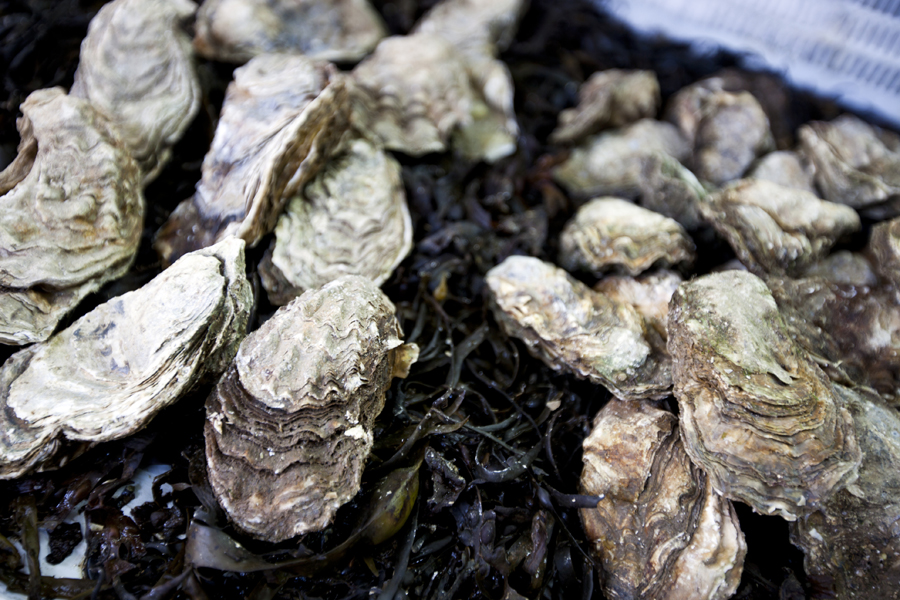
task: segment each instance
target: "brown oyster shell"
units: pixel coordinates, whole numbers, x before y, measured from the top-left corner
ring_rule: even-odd
[[[114,124],[122,139],[142,168],[145,184],[155,178],[171,156],[171,147],[180,140],[199,109],[200,85],[195,71],[190,39],[182,26],[194,16],[197,7],[190,0],[115,0],[102,8],[91,22],[81,48],[80,61],[70,94],[87,100],[101,114]]]
[[[403,345],[393,303],[369,280],[358,276],[345,276],[316,290],[308,291],[278,312],[244,340],[234,360],[207,401],[206,448],[210,482],[218,500],[237,527],[251,535],[273,542],[328,526],[338,508],[357,493],[366,460],[373,443],[373,423],[383,406],[393,376],[405,377],[418,352],[414,345]]]
[[[861,457],[850,417],[825,374],[793,340],[764,281],[745,271],[724,271],[685,282],[677,290],[670,303],[668,347],[674,363],[674,392],[680,407],[682,437],[691,460],[706,471],[714,488],[726,497],[743,501],[762,514],[777,514],[791,521],[810,511],[855,478]]]
[[[669,600],[726,599],[734,593],[740,581],[746,544],[731,503],[715,493],[701,470],[691,464],[679,435],[676,417],[647,403],[611,401],[595,416],[593,430],[583,443],[582,493],[601,497],[596,508],[580,510],[586,534],[602,564],[604,592],[609,599],[649,599]]]
[[[594,286],[594,290],[603,294],[615,301],[630,304],[644,317],[645,321],[659,333],[663,339],[667,339],[667,322],[669,301],[677,288],[683,280],[679,274],[668,270],[660,270],[642,275],[638,278],[626,276],[609,276],[602,279]]]
[[[786,187],[799,189],[812,194],[818,195],[814,184],[814,169],[805,157],[793,151],[775,151],[767,154],[758,161],[747,174],[748,177],[770,181]]]
[[[47,340],[61,318],[89,294],[127,271],[138,249],[143,222],[144,206],[139,168],[107,122],[84,100],[66,95],[60,88],[35,91],[21,105],[23,116],[17,121],[22,138],[19,157],[0,176],[0,182],[7,191],[0,199],[0,249],[0,343],[23,344]]]
[[[639,274],[655,264],[666,266],[693,262],[695,245],[684,229],[674,220],[621,199],[605,197],[594,199],[581,206],[574,217],[567,223],[561,235],[559,257],[560,266],[570,271],[585,270],[599,277],[607,270],[618,268],[632,276]]]
[[[244,63],[256,56],[267,53],[303,54],[310,58],[339,62],[356,62],[366,56],[387,33],[386,27],[379,15],[367,0],[205,0],[198,10],[194,46],[199,54],[209,59],[238,63]]]
[[[295,55],[262,55],[235,70],[235,79],[229,85],[212,145],[203,162],[201,180],[193,197],[179,204],[157,235],[155,247],[167,263],[183,254],[232,235],[243,238],[251,248],[267,233],[273,229],[286,202],[309,181],[328,158],[348,126],[349,104],[345,81],[333,65]]]
[[[139,430],[162,409],[176,401],[202,378],[220,373],[231,361],[245,333],[252,301],[252,292],[246,278],[242,240],[227,239],[214,246],[186,256],[138,290],[121,295],[93,310],[47,341],[14,353],[0,371],[0,478],[7,479],[60,464],[96,443],[122,438]]]
[[[607,387],[613,394],[622,399],[659,398],[668,396],[671,384],[669,360],[664,351],[662,340],[630,305],[620,303],[592,290],[557,267],[532,257],[511,256],[488,272],[485,279],[495,318],[506,333],[523,341],[530,353],[555,370],[563,370]]]
[[[869,246],[879,273],[894,286],[895,290],[900,290],[900,217],[877,224],[872,230]]]
[[[275,240],[260,267],[262,281],[272,303],[285,304],[305,290],[319,287],[344,275],[360,275],[373,280],[379,287],[412,249],[413,230],[398,162],[379,148],[360,138],[349,142],[344,152],[331,160],[301,194],[290,201],[275,230]]]

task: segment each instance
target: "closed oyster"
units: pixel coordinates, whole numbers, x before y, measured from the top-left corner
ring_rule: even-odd
[[[594,199],[583,205],[566,225],[561,235],[559,260],[561,265],[569,271],[586,270],[598,277],[605,271],[618,267],[633,277],[656,264],[667,266],[685,262],[690,263],[694,258],[694,244],[683,228],[675,221],[621,199],[607,197]]]
[[[273,304],[285,304],[305,290],[319,287],[344,275],[352,274],[367,277],[380,286],[411,250],[413,230],[398,163],[381,149],[364,140],[357,139],[350,142],[343,153],[332,159],[300,195],[292,199],[275,229],[275,239],[260,268],[263,283]]]
[[[345,276],[317,290],[310,290],[282,309],[244,340],[233,362],[207,401],[206,448],[210,482],[220,503],[240,530],[269,541],[279,541],[329,525],[337,509],[359,491],[362,471],[373,442],[373,423],[382,409],[392,377],[405,377],[418,352],[415,345],[403,345],[393,303],[369,280],[358,276]]]
[[[799,189],[812,194],[817,194],[814,184],[814,170],[807,160],[796,152],[788,151],[778,151],[765,154],[749,172],[747,177],[770,181],[786,187]]]
[[[900,290],[900,218],[896,218],[891,221],[880,223],[873,228],[869,246],[879,271],[883,277],[893,285],[896,290]]]
[[[643,316],[648,325],[652,326],[665,340],[667,336],[667,327],[668,305],[671,298],[678,286],[683,280],[679,274],[666,270],[660,270],[645,274],[637,278],[625,276],[609,276],[602,279],[594,286],[594,290],[603,294],[615,301],[630,304]]]
[[[13,355],[0,371],[0,478],[11,478],[60,464],[94,444],[124,437],[142,428],[158,412],[177,400],[202,378],[220,373],[230,362],[246,329],[253,297],[244,273],[243,241],[230,238],[210,248],[187,255],[143,287],[102,304],[44,343],[36,344]]]
[[[95,109],[114,124],[124,142],[143,170],[145,184],[155,178],[171,156],[171,147],[180,140],[199,109],[200,87],[194,68],[190,39],[182,27],[195,14],[196,6],[190,0],[115,0],[102,8],[90,24],[88,34],[82,44],[80,60],[70,94],[88,100]]]
[[[210,59],[239,63],[243,63],[260,54],[269,53],[303,54],[311,58],[340,62],[355,62],[366,56],[387,33],[385,24],[367,0],[205,0],[198,11],[194,46],[199,54]]]
[[[852,208],[818,199],[813,194],[767,181],[755,179],[743,179],[724,188],[701,206],[701,214],[729,243],[739,258],[749,269],[758,273],[796,273],[825,255],[837,239],[860,229],[860,218]]]
[[[523,341],[531,353],[555,370],[564,370],[607,387],[613,394],[622,399],[661,398],[668,395],[671,385],[670,365],[661,338],[651,329],[646,327],[640,315],[629,305],[617,302],[592,290],[557,267],[532,257],[511,256],[488,272],[485,278],[495,318],[506,333]]]
[[[139,246],[144,210],[139,168],[109,125],[86,101],[66,95],[60,88],[34,91],[21,106],[23,116],[17,121],[22,138],[19,157],[0,176],[3,189],[8,190],[0,199],[0,344],[25,344],[48,339],[61,318],[89,294],[127,271]]]
[[[813,264],[803,271],[801,278],[810,278],[819,277],[838,284],[847,284],[858,287],[865,286],[873,287],[878,284],[878,278],[870,261],[862,254],[844,250],[835,252]]]
[[[698,209],[708,196],[706,188],[699,182],[694,174],[673,157],[663,153],[656,153],[644,158],[638,183],[639,195],[638,202],[641,206],[676,220],[687,230],[694,231],[704,224]]]
[[[601,560],[605,577],[601,578],[606,596],[611,599],[681,600],[726,599],[734,593],[740,581],[746,544],[731,502],[714,493],[704,473],[690,462],[679,437],[676,417],[647,403],[629,403],[612,400],[595,416],[593,429],[583,444],[582,493],[601,497],[596,508],[580,510],[583,524],[596,556]]]
[[[179,204],[157,236],[155,246],[165,262],[169,262],[189,251],[204,247],[231,235],[243,238],[251,248],[273,228],[286,202],[310,180],[328,157],[347,128],[349,105],[344,79],[331,64],[291,55],[261,55],[235,71],[235,80],[228,86],[221,115],[212,145],[203,162],[201,180],[193,197]]]
[[[660,88],[655,73],[651,71],[631,71],[614,69],[594,73],[579,89],[579,102],[575,108],[562,111],[559,116],[559,124],[550,137],[550,141],[557,144],[572,144],[603,129],[624,126],[641,119],[655,117],[660,103]]]
[[[726,497],[743,501],[762,514],[777,514],[791,521],[813,509],[855,478],[861,457],[849,413],[843,407],[827,377],[790,336],[770,291],[760,279],[745,271],[727,271],[697,278],[680,286],[670,302],[668,347],[674,363],[674,392],[680,407],[682,437],[691,460],[706,471],[714,488]]]

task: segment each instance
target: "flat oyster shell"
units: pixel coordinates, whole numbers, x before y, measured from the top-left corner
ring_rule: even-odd
[[[643,316],[646,322],[650,325],[666,340],[667,335],[668,305],[671,298],[677,288],[683,280],[679,274],[668,270],[659,270],[642,275],[638,278],[626,276],[608,276],[603,278],[594,286],[594,290],[603,294],[615,301],[630,304]]]
[[[574,217],[567,223],[561,235],[559,257],[560,266],[570,271],[585,270],[598,277],[608,270],[617,267],[633,277],[658,263],[662,266],[693,262],[694,256],[694,243],[683,228],[676,221],[618,198],[605,197],[594,199],[581,206]]]
[[[345,276],[317,290],[310,290],[282,309],[244,340],[233,362],[207,400],[206,449],[210,481],[219,502],[239,529],[267,541],[279,541],[328,526],[338,508],[359,491],[362,471],[373,442],[373,422],[382,409],[393,376],[405,377],[418,352],[414,345],[403,345],[393,303],[369,280],[358,276]]]
[[[201,92],[195,69],[190,39],[182,26],[194,16],[196,5],[188,0],[115,0],[102,8],[91,22],[81,48],[80,60],[71,94],[89,101],[96,110],[114,124],[122,139],[142,168],[145,184],[155,178],[171,156],[171,147],[179,141],[198,111]]]
[[[379,15],[367,0],[205,0],[198,11],[194,47],[200,55],[215,60],[243,63],[260,54],[269,53],[302,54],[312,58],[337,62],[356,62],[366,56],[387,33],[386,26]]]
[[[550,141],[557,144],[571,144],[607,128],[621,127],[642,119],[655,117],[660,103],[660,89],[656,74],[652,71],[609,69],[595,73],[579,87],[578,104],[575,108],[563,110],[560,114],[558,126],[551,134]]]
[[[23,344],[46,340],[51,335],[60,319],[84,297],[127,271],[138,248],[143,224],[144,204],[138,167],[109,125],[86,101],[66,95],[60,88],[35,91],[21,105],[23,116],[17,121],[21,135],[20,155],[0,177],[6,192],[0,199],[0,344]]]
[[[495,318],[506,333],[523,341],[531,353],[555,370],[563,370],[607,387],[613,394],[622,399],[661,398],[669,394],[671,379],[669,360],[664,351],[662,341],[630,305],[620,303],[592,290],[557,267],[532,257],[511,256],[489,271],[485,277]]]
[[[691,464],[679,436],[676,416],[648,404],[612,400],[595,416],[593,430],[583,443],[582,493],[601,497],[596,508],[580,510],[586,534],[606,576],[601,578],[606,596],[611,599],[664,599],[669,600],[726,599],[734,593],[740,581],[746,544],[731,503],[715,493],[701,470]]]
[[[748,173],[747,177],[770,181],[786,187],[799,189],[818,196],[814,183],[814,169],[807,159],[796,152],[790,151],[777,151],[768,153],[759,160]]]
[[[302,194],[292,199],[275,229],[275,240],[260,267],[263,284],[273,304],[285,304],[305,290],[319,287],[344,275],[360,275],[373,280],[379,287],[412,249],[413,230],[398,162],[381,149],[362,139],[357,139],[348,143],[346,150],[328,162],[315,179],[306,186]]]
[[[162,409],[176,401],[202,378],[220,373],[230,363],[245,332],[252,303],[252,292],[246,279],[242,241],[230,238],[214,246],[186,256],[138,290],[124,294],[101,305],[46,342],[28,347],[13,355],[0,370],[0,479],[16,478],[33,470],[55,466],[54,457],[58,451],[68,452],[67,443],[84,442],[75,454],[96,443],[122,438],[139,430]]]
[[[785,187],[769,181],[754,179],[743,179],[727,186],[712,196],[701,207],[701,214],[729,243],[740,260],[752,271],[759,273],[796,273],[823,257],[838,239],[860,229],[860,218],[852,208],[821,200],[812,194],[798,189]]]
[[[691,460],[706,471],[714,488],[726,497],[743,501],[762,514],[777,514],[791,521],[812,510],[855,478],[861,457],[849,413],[844,409],[827,376],[791,338],[772,296],[763,281],[746,271],[728,271],[704,276],[682,284],[670,302],[668,347],[674,363],[674,392],[680,407],[682,437]]]
[[[166,263],[187,252],[204,247],[231,235],[243,238],[251,248],[274,227],[286,202],[310,180],[329,156],[348,127],[349,101],[344,79],[331,64],[295,55],[262,55],[235,70],[235,80],[229,84],[212,145],[203,162],[201,180],[193,197],[179,204],[157,235],[155,246]]]

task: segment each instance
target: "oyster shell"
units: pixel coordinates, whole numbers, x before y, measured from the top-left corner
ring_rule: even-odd
[[[617,302],[592,290],[557,267],[532,257],[512,256],[490,270],[485,277],[495,318],[506,333],[523,341],[530,353],[555,370],[564,370],[605,386],[616,396],[623,399],[660,398],[669,395],[671,380],[669,360],[658,334],[646,327],[640,315],[629,305]]]
[[[109,125],[86,101],[66,95],[60,88],[35,91],[21,105],[23,116],[17,121],[22,138],[20,155],[0,177],[7,192],[0,198],[0,333],[0,343],[23,344],[45,340],[50,336],[60,319],[88,294],[127,271],[139,246],[144,210],[139,168]]]
[[[747,177],[770,181],[786,187],[799,189],[812,194],[818,195],[814,185],[814,170],[807,160],[796,152],[788,151],[777,151],[764,155],[749,172]]]
[[[201,180],[193,197],[179,204],[157,235],[155,247],[166,263],[183,254],[232,235],[242,238],[252,247],[273,228],[286,202],[310,180],[330,155],[348,126],[349,103],[344,79],[331,64],[293,55],[262,55],[235,70],[235,79],[229,85],[212,145],[203,162]]]
[[[303,54],[311,58],[340,62],[355,62],[367,55],[387,33],[385,24],[367,0],[205,0],[198,10],[194,46],[200,55],[215,60],[243,63],[260,54],[269,53]]]
[[[44,343],[36,344],[14,354],[0,370],[0,478],[11,478],[60,464],[94,444],[127,436],[143,427],[158,412],[177,400],[202,378],[220,373],[230,363],[245,332],[253,297],[244,273],[243,241],[228,238],[215,246],[187,255],[143,287],[102,304]]]
[[[861,254],[843,250],[831,254],[823,259],[811,265],[803,271],[801,278],[822,278],[834,283],[847,284],[858,287],[865,286],[873,287],[878,284],[878,278],[870,261]]]
[[[643,158],[640,178],[638,183],[639,193],[638,203],[648,209],[676,220],[689,231],[697,230],[703,223],[698,207],[707,199],[708,193],[705,187],[699,182],[694,174],[673,157],[663,153],[656,153]]]
[[[412,248],[413,229],[400,174],[400,164],[379,148],[364,140],[359,139],[349,142],[345,151],[331,160],[299,196],[293,198],[276,226],[275,239],[260,268],[263,284],[273,304],[284,304],[306,290],[319,287],[344,275],[353,274],[367,277],[380,286],[390,275]]]
[[[660,89],[656,74],[651,71],[609,69],[595,73],[580,86],[578,94],[579,100],[576,108],[563,110],[560,114],[558,126],[551,134],[550,141],[557,144],[568,144],[575,143],[587,136],[607,128],[624,126],[641,119],[655,117],[660,103]]]
[[[608,276],[603,278],[594,286],[594,290],[603,294],[615,301],[631,305],[643,316],[647,324],[651,326],[666,340],[667,333],[668,304],[679,284],[683,281],[680,275],[672,271],[660,270],[645,274],[637,278],[625,276]]]
[[[809,512],[855,478],[861,457],[849,413],[842,406],[827,376],[791,338],[772,296],[762,280],[745,271],[728,271],[704,276],[680,285],[670,303],[668,347],[674,363],[674,392],[680,407],[682,437],[691,460],[706,471],[714,488],[726,497],[743,501],[762,514],[778,514],[789,521]]]
[[[605,577],[601,577],[606,597],[613,599],[652,599],[667,600],[726,599],[734,593],[740,581],[746,544],[731,502],[713,492],[704,473],[690,462],[679,437],[676,416],[648,404],[612,400],[595,416],[593,429],[583,444],[582,493],[601,497],[596,508],[580,510],[583,524],[594,553],[601,560]]]
[[[873,228],[869,245],[871,253],[882,276],[893,285],[896,290],[900,290],[900,218],[896,218],[890,221],[879,223]]]
[[[116,0],[102,7],[90,24],[87,36],[82,44],[79,64],[70,94],[88,100],[95,109],[115,125],[122,139],[142,168],[145,184],[155,178],[171,156],[171,147],[180,140],[199,109],[200,85],[194,67],[190,39],[182,26],[194,16],[197,7],[190,0]]]
[[[667,266],[685,262],[690,263],[694,258],[694,243],[683,228],[675,221],[621,199],[606,197],[594,199],[583,205],[566,225],[561,235],[559,258],[560,265],[570,271],[585,270],[598,277],[605,271],[617,267],[633,277],[656,264]]]
[[[359,489],[363,467],[372,445],[374,419],[381,412],[392,377],[405,377],[418,352],[414,344],[403,345],[393,303],[369,280],[358,276],[345,276],[319,289],[308,291],[278,312],[244,340],[234,360],[207,401],[206,448],[210,482],[219,501],[237,527],[251,535],[274,542],[328,526],[338,508],[354,496]]]

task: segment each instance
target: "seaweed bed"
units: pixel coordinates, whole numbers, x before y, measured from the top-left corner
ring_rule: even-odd
[[[205,480],[202,429],[207,385],[165,412],[137,436],[101,446],[61,470],[0,484],[0,578],[12,589],[37,597],[90,598],[401,598],[601,598],[576,509],[591,499],[576,495],[583,441],[593,416],[609,397],[605,389],[550,370],[502,333],[485,307],[483,275],[511,253],[554,258],[559,230],[576,207],[547,175],[559,153],[545,142],[561,109],[574,105],[578,84],[596,70],[618,67],[656,70],[665,99],[678,89],[738,61],[725,53],[697,55],[684,46],[637,37],[583,0],[533,0],[514,44],[503,56],[515,78],[517,115],[522,129],[518,153],[494,165],[467,164],[448,154],[400,160],[416,231],[414,250],[383,288],[398,307],[407,340],[417,342],[423,351],[409,378],[394,385],[379,421],[375,451],[366,471],[363,491],[339,513],[336,524],[324,532],[272,546],[243,537],[228,526]],[[17,0],[0,3],[0,73],[0,167],[15,157],[17,105],[34,89],[71,84],[82,36],[101,2],[70,0]],[[91,297],[63,326],[99,303],[143,284],[160,271],[151,237],[178,202],[192,194],[233,66],[200,61],[204,107],[175,152],[175,159],[145,193],[149,208],[141,250],[132,272]],[[803,573],[801,552],[790,545],[786,522],[736,506],[750,546],[737,598],[797,598],[825,596]],[[381,507],[369,500],[373,486],[388,473],[401,473],[396,496],[415,503],[410,518],[391,539],[374,547],[359,541],[347,551],[329,552],[353,535],[362,513],[390,520],[395,506]],[[51,562],[61,560],[85,535],[88,549],[83,581],[39,576],[37,528],[50,530]],[[776,85],[788,103],[783,122],[772,123],[781,146],[790,145],[795,126],[809,119],[834,117],[835,107]],[[154,500],[125,515],[121,509],[134,495],[131,478],[138,467],[158,462],[173,467],[154,481]],[[394,33],[405,33],[433,0],[374,1]],[[697,240],[700,274],[733,257],[728,246],[711,234]],[[85,512],[86,530],[63,522],[77,509]],[[274,311],[261,294],[254,325]],[[267,241],[249,253],[248,264],[257,265]],[[9,540],[21,540],[22,554]]]

